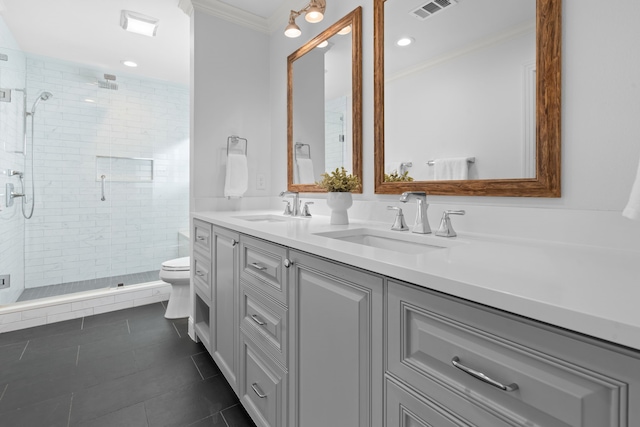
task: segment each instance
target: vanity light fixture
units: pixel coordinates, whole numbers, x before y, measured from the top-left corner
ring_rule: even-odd
[[[404,47],[408,46],[414,42],[415,40],[411,37],[403,37],[396,41],[396,45],[400,47]]]
[[[121,13],[120,24],[123,29],[127,31],[151,37],[155,37],[159,21],[159,19],[138,13],[126,10],[122,10]]]
[[[338,32],[337,34],[341,35],[345,35],[349,34],[352,30],[352,28],[350,24],[339,31]]]
[[[285,36],[292,38],[300,36],[302,32],[294,20],[299,16],[303,14],[305,15],[305,21],[312,23],[317,23],[322,21],[324,17],[324,13],[326,9],[326,0],[310,0],[306,6],[298,11],[290,10],[289,22],[284,32]]]
[[[325,40],[316,46],[318,47],[316,48],[324,48],[328,46],[329,44],[330,43],[326,40]]]

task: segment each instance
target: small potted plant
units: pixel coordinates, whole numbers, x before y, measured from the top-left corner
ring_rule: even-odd
[[[326,173],[321,174],[322,180],[316,184],[328,191],[327,205],[332,209],[330,223],[337,225],[345,225],[349,223],[347,209],[352,206],[353,201],[351,191],[358,189],[361,185],[358,177],[350,174],[342,167],[336,169],[330,173]]]
[[[408,171],[403,172],[405,173],[400,174],[396,171],[391,172],[393,173],[388,174],[384,173],[384,182],[410,182],[414,181],[414,179],[408,175]]]

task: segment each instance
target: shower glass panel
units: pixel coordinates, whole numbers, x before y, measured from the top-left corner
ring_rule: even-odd
[[[25,220],[20,209],[21,199],[14,199],[14,205],[11,209],[6,207],[6,197],[7,185],[13,185],[16,192],[20,192],[20,183],[18,175],[9,176],[8,171],[25,171],[25,160],[22,153],[23,147],[23,123],[25,87],[26,83],[26,62],[25,55],[19,50],[0,47],[0,89],[3,95],[0,101],[0,277],[4,277],[5,287],[0,286],[0,306],[13,302],[19,297],[24,288],[24,242]]]
[[[2,141],[1,178],[6,181],[14,180],[19,189],[19,179],[7,176],[6,169],[24,170],[28,193],[31,179],[35,180],[35,210],[32,218],[26,221],[19,210],[22,201],[17,198],[13,207],[5,206],[4,195],[0,205],[0,234],[2,238],[0,276],[11,273],[11,288],[0,290],[0,304],[116,286],[121,283],[128,285],[158,280],[158,271],[162,262],[182,255],[180,233],[188,229],[189,94],[186,86],[122,75],[105,85],[105,71],[51,58],[22,55],[22,84],[15,87],[26,87],[28,111],[41,91],[52,92],[51,98],[38,104],[36,114],[27,121],[28,148],[27,155],[13,153],[21,144],[22,97],[17,94],[7,108],[0,102]],[[0,60],[0,88],[4,87],[8,64]],[[34,119],[34,134],[31,133],[31,119]],[[153,164],[153,175],[147,169]],[[32,171],[31,156],[35,156]],[[6,121],[13,114],[18,117]]]

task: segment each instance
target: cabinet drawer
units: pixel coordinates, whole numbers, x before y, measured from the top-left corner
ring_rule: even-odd
[[[241,358],[242,379],[240,396],[243,404],[258,427],[285,427],[285,414],[286,409],[284,405],[286,393],[286,374],[279,368],[259,349],[241,334],[241,341],[242,345]]]
[[[257,287],[261,290],[285,305],[287,305],[288,290],[286,284],[286,277],[284,263],[287,253],[286,248],[278,245],[242,235],[241,240],[241,278]]]
[[[193,282],[195,286],[200,292],[208,297],[210,302],[212,298],[211,277],[211,260],[195,252],[194,253],[192,259],[192,268]]]
[[[590,427],[619,426],[628,386],[620,381],[537,349],[527,345],[531,338],[539,342],[558,340],[551,331],[533,328],[469,303],[465,303],[428,291],[397,283],[390,282],[388,296],[388,370],[419,390],[428,390],[437,384],[479,408],[492,411],[515,425],[528,425]],[[479,372],[513,390],[506,391],[477,378]],[[460,367],[453,367],[454,360]]]
[[[240,307],[241,327],[254,341],[259,342],[266,351],[285,367],[287,366],[287,310],[281,305],[271,301],[264,297],[254,289],[251,285],[241,282],[241,303]]]
[[[460,409],[454,403],[453,407],[449,407],[436,400],[431,396],[427,398],[411,390],[392,378],[386,377],[385,382],[386,406],[386,416],[385,427],[430,427],[434,426],[443,427],[467,427],[471,425],[477,427],[507,427],[511,425],[503,422],[488,413],[475,412],[473,423],[459,416]],[[457,403],[463,406],[469,404],[461,399],[457,399]]]
[[[193,219],[193,225],[194,229],[193,236],[193,244],[194,250],[200,251],[203,255],[211,257],[211,225],[203,221],[197,219]]]

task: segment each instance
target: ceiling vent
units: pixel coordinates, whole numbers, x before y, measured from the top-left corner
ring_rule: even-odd
[[[457,5],[458,1],[456,0],[433,0],[411,11],[410,14],[420,20],[424,20],[443,10],[451,7]]]

